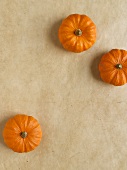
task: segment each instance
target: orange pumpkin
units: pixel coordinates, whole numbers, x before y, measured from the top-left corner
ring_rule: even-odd
[[[59,39],[61,43],[66,50],[71,51],[77,53],[84,51],[88,49],[95,43],[96,39],[96,27],[92,20],[87,16],[86,15],[72,14],[73,15],[69,15],[66,19],[64,19],[59,29],[58,33]]]
[[[103,81],[114,85],[116,86],[120,86],[125,84],[126,82],[127,84],[127,51],[124,50],[114,49],[102,56],[99,66],[100,75]]]
[[[15,116],[14,117],[9,119],[6,124],[4,128],[3,134],[4,140],[4,141],[8,147],[12,149],[13,151],[21,153],[24,152],[28,152],[33,150],[38,146],[40,142],[42,137],[42,133],[41,128],[37,120],[31,116],[29,116],[20,114]]]

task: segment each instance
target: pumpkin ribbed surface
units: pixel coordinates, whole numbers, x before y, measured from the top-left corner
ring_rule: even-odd
[[[4,140],[4,141],[8,147],[12,149],[13,151],[22,153],[23,152],[28,152],[35,149],[39,144],[41,140],[42,137],[42,133],[41,128],[37,120],[31,116],[23,115],[24,114],[20,114],[15,116],[14,117],[9,119],[6,124],[4,128],[3,134]]]
[[[99,66],[100,75],[103,81],[114,85],[116,86],[120,86],[125,84],[126,82],[127,84],[127,52],[126,50],[114,49],[110,51],[102,56]]]
[[[96,27],[92,20],[87,16],[86,15],[72,14],[73,15],[69,15],[66,19],[64,19],[59,29],[58,35],[61,43],[66,50],[78,53],[84,51],[88,49],[95,43],[96,39]]]

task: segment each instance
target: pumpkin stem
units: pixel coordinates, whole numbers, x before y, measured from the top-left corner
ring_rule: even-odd
[[[20,136],[23,138],[26,138],[27,136],[27,132],[21,132]]]
[[[76,36],[81,36],[82,35],[82,31],[80,29],[76,29],[74,33]]]
[[[122,69],[122,65],[121,64],[117,64],[116,67],[118,69]]]

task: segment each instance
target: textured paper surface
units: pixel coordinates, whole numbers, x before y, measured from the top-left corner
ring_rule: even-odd
[[[0,3],[0,102],[0,170],[93,170],[127,170],[127,85],[120,87],[115,87],[102,82],[99,77],[98,68],[98,64],[101,56],[113,48],[118,48],[127,49],[127,0],[79,0],[12,0],[1,0]],[[15,153],[6,147],[3,142],[2,133],[5,123],[8,118],[18,113],[25,113],[33,116],[40,121],[43,131],[43,139],[40,145],[36,150],[26,154],[21,154]],[[85,52],[78,54],[65,51],[60,44],[57,35],[58,29],[62,19],[73,13],[86,14],[93,20],[97,27],[97,41],[93,47]]]

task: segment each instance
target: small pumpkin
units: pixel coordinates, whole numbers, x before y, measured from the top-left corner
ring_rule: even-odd
[[[58,32],[58,36],[61,43],[66,50],[71,51],[77,53],[84,51],[88,49],[95,43],[96,39],[96,27],[92,20],[87,16],[86,15],[72,14],[67,17],[67,18],[63,20],[62,24],[61,24]]]
[[[6,124],[4,128],[3,133],[4,141],[8,147],[12,149],[13,151],[21,153],[24,152],[28,152],[33,150],[38,146],[40,142],[42,137],[42,133],[41,128],[37,120],[31,116],[23,115],[24,114],[19,114],[9,119]]]
[[[114,49],[110,51],[102,56],[101,60],[99,64],[99,67],[100,75],[103,81],[114,85],[116,86],[120,86],[125,84],[126,82],[127,84],[127,52],[126,50]]]

